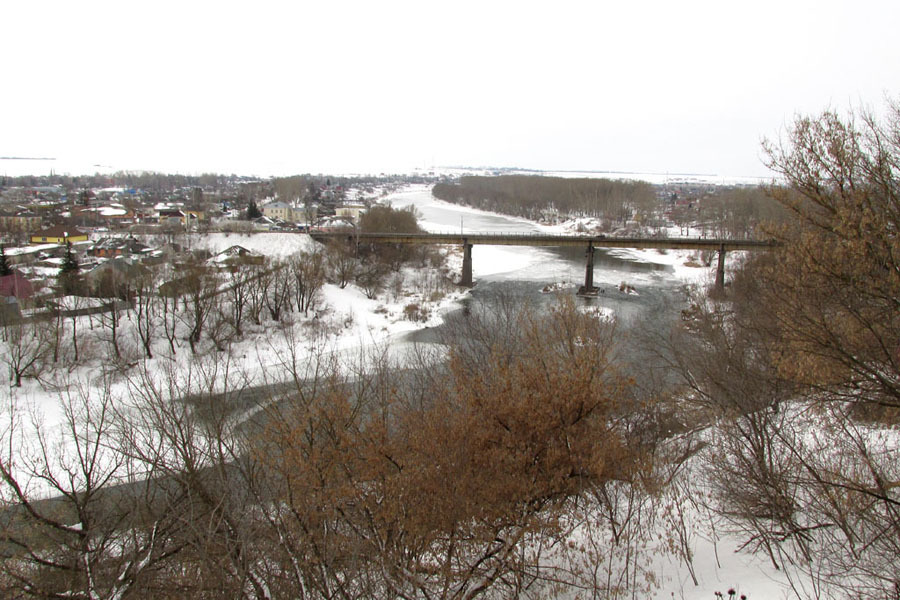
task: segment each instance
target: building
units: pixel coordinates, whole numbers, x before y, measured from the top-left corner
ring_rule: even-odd
[[[14,232],[29,232],[39,230],[42,224],[42,217],[30,211],[8,212],[0,212],[0,231]]]
[[[195,209],[186,208],[182,210],[186,217],[185,225],[189,222],[199,223],[205,220],[206,216],[205,212],[201,210]]]
[[[33,285],[30,281],[18,272],[14,271],[12,274],[5,276],[0,276],[0,297],[7,298],[14,298],[18,300],[24,300],[32,297],[34,293]]]
[[[84,279],[93,293],[101,297],[119,297],[124,299],[130,297],[138,279],[149,277],[150,273],[149,269],[124,257],[118,257],[102,263],[84,273]]]
[[[30,243],[35,244],[42,244],[53,243],[60,244],[80,242],[88,240],[88,234],[82,231],[73,226],[59,225],[30,235]]]
[[[97,241],[88,252],[90,255],[98,257],[112,257],[117,256],[142,254],[147,252],[149,248],[131,236],[123,238],[103,238]]]
[[[264,216],[271,219],[275,219],[290,223],[305,223],[314,221],[317,215],[318,210],[318,206],[314,204],[297,207],[284,202],[276,201],[268,204],[262,207],[262,212]]]
[[[293,222],[301,219],[302,211],[285,202],[275,201],[262,207],[262,212],[264,216],[270,219],[275,219],[287,222]]]
[[[356,222],[359,220],[360,214],[366,210],[366,206],[362,204],[357,204],[345,203],[335,207],[335,216],[342,218],[351,220],[352,222]]]
[[[185,225],[187,221],[187,215],[182,210],[175,208],[164,208],[158,210],[158,220],[159,224],[163,224],[171,222],[177,222],[183,225]]]
[[[30,299],[34,294],[34,289],[32,283],[18,272],[14,271],[12,274],[0,277],[0,325],[16,321],[21,318],[21,302]]]
[[[132,222],[134,218],[134,213],[130,210],[119,204],[110,204],[108,205],[76,208],[72,212],[72,219],[79,223],[86,225],[119,222]]]
[[[238,245],[234,245],[207,260],[210,265],[220,269],[226,269],[230,270],[240,266],[253,265],[261,265],[265,263],[265,257],[262,255]]]

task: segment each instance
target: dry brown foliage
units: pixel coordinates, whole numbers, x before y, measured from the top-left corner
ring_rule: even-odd
[[[776,326],[785,351],[779,365],[785,376],[835,398],[900,408],[900,213],[900,198],[897,177],[900,167],[900,105],[889,106],[889,119],[883,124],[865,113],[858,124],[829,112],[816,119],[799,119],[784,146],[769,145],[770,166],[784,176],[788,186],[771,188],[774,197],[797,214],[801,225],[772,231],[786,246],[770,261],[764,262],[759,273],[764,302]]]
[[[364,390],[337,381],[323,395],[298,404],[271,423],[259,459],[279,474],[283,532],[295,557],[302,557],[305,582],[323,592],[340,583],[357,592],[378,590],[401,597],[471,598],[498,587],[513,595],[536,580],[537,559],[530,550],[535,534],[549,539],[560,532],[560,517],[567,502],[610,479],[630,480],[641,467],[640,455],[628,433],[622,408],[627,385],[609,363],[614,328],[578,311],[569,303],[540,318],[528,311],[519,316],[517,347],[489,347],[477,371],[471,370],[461,349],[452,350],[448,369],[437,375],[427,398],[394,388]]]
[[[784,177],[785,185],[771,188],[772,195],[795,214],[795,223],[769,229],[784,246],[752,260],[737,273],[727,302],[697,301],[694,310],[686,314],[687,336],[680,338],[671,355],[686,384],[685,395],[712,426],[704,438],[709,443],[707,473],[719,515],[726,527],[745,535],[746,548],[765,552],[777,568],[785,569],[799,597],[895,598],[900,588],[896,557],[900,551],[900,474],[896,425],[900,399],[900,208],[897,180],[900,164],[900,106],[894,104],[885,123],[865,114],[857,122],[832,113],[797,120],[783,144],[767,144],[770,166]]]

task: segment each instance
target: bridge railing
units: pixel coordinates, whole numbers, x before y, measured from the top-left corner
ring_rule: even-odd
[[[563,245],[571,245],[591,243],[598,246],[625,247],[632,245],[636,247],[707,248],[746,249],[774,247],[779,244],[771,240],[758,240],[743,238],[673,237],[624,237],[603,235],[544,233],[540,232],[478,231],[460,231],[413,233],[370,232],[341,231],[337,232],[324,232],[310,231],[312,237],[329,238],[351,238],[360,241],[378,241],[398,243],[470,243],[490,245],[492,241],[500,244],[511,241],[521,241],[523,246],[532,243],[539,245],[552,245],[555,241]]]

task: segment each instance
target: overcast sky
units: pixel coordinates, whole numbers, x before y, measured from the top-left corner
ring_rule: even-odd
[[[708,2],[686,1],[542,2],[339,0],[226,2],[118,0],[114,2],[7,0],[0,5],[2,71],[0,156],[44,156],[67,162],[188,173],[215,171],[262,175],[300,173],[396,172],[431,166],[512,166],[535,169],[766,175],[759,146],[762,137],[777,138],[796,115],[863,107],[881,111],[887,98],[900,98],[900,3],[895,0]]]

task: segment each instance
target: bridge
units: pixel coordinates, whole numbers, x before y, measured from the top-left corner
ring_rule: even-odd
[[[347,230],[326,232],[311,231],[310,235],[318,241],[343,239],[352,244],[371,243],[410,244],[431,244],[462,245],[464,252],[460,285],[472,286],[472,246],[478,245],[542,246],[567,247],[585,247],[587,259],[584,286],[579,290],[579,294],[594,295],[597,289],[593,284],[594,253],[597,248],[680,249],[717,251],[718,257],[715,291],[724,292],[724,273],[726,252],[740,250],[760,250],[774,247],[778,244],[772,241],[705,238],[668,238],[622,237],[520,233],[494,233],[484,232],[462,233],[370,233]]]

